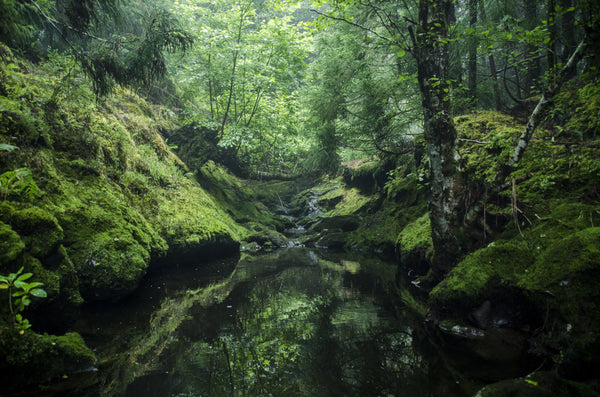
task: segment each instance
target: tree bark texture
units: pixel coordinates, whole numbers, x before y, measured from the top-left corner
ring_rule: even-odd
[[[524,65],[526,70],[525,71],[523,90],[523,96],[527,98],[534,94],[537,91],[536,86],[541,74],[541,67],[535,44],[530,43],[525,45],[525,58],[528,59]],[[537,26],[538,16],[538,9],[536,1],[527,0],[523,0],[524,21],[525,29],[532,30]]]
[[[424,119],[424,133],[430,166],[430,216],[434,249],[432,268],[434,277],[440,277],[456,264],[461,255],[461,250],[458,237],[460,233],[458,207],[456,190],[457,162],[458,156],[456,147],[457,135],[450,113],[448,70],[449,66],[448,50],[449,44],[448,28],[454,11],[453,0],[421,0],[419,4],[419,22],[414,53],[418,67],[418,77],[421,94]]]
[[[477,78],[477,54],[478,42],[477,35],[473,34],[469,41],[468,75],[468,86],[470,94],[473,98],[476,98]],[[468,4],[469,16],[469,27],[475,30],[477,25],[478,4],[478,0],[469,0]]]

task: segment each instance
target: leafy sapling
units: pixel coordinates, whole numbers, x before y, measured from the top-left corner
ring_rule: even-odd
[[[15,273],[11,273],[7,276],[0,275],[0,290],[7,290],[8,294],[8,304],[12,321],[18,329],[22,331],[31,327],[29,321],[23,317],[21,313],[31,302],[31,297],[45,298],[47,295],[46,291],[42,289],[43,283],[39,282],[26,282],[34,275],[31,273],[23,273],[24,268],[22,267]]]

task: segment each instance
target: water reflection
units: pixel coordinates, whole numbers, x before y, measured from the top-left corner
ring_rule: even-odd
[[[292,248],[265,255],[246,255],[239,261],[230,275],[191,290],[189,283],[179,290],[174,286],[147,318],[146,326],[129,327],[130,338],[116,347],[114,342],[121,333],[113,327],[113,338],[87,339],[97,343],[98,353],[103,360],[96,383],[87,389],[90,395],[161,396],[399,396],[462,395],[453,380],[431,356],[424,357],[426,339],[420,324],[412,324],[409,316],[402,316],[402,302],[397,298],[396,265],[356,254],[339,254],[302,248]],[[101,318],[106,326],[117,321],[106,316]],[[135,310],[140,310],[140,300],[133,299]],[[122,308],[113,314],[132,312]],[[85,395],[80,389],[75,395]],[[147,295],[142,301],[151,301]]]

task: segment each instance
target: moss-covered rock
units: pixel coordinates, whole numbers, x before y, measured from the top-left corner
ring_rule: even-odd
[[[67,376],[74,373],[92,369],[96,361],[94,353],[87,347],[79,334],[75,333],[68,333],[62,336],[40,335],[28,330],[21,333],[17,330],[4,328],[0,330],[0,370],[3,374],[0,378],[0,386],[5,393],[17,390],[25,386],[34,386],[62,376]]]
[[[47,211],[43,209],[35,207],[14,211],[9,215],[8,220],[14,230],[18,232],[26,246],[27,251],[33,256],[43,258],[54,252],[63,238],[63,230],[54,216]]]
[[[596,287],[600,281],[600,227],[585,227],[595,223],[594,207],[581,204],[561,204],[553,209],[548,217],[537,226],[510,240],[497,241],[468,255],[430,293],[430,304],[436,317],[457,319],[464,324],[480,326],[477,320],[477,312],[482,302],[489,301],[493,307],[502,307],[504,317],[501,325],[529,331],[538,330],[537,336],[531,341],[533,351],[545,358],[552,357],[562,374],[570,379],[587,379],[594,376],[592,371],[584,370],[599,366],[600,336],[597,331],[600,327],[600,311],[597,304],[600,300],[600,294]]]
[[[20,256],[25,249],[25,243],[21,239],[18,233],[13,230],[10,225],[0,221],[0,265],[4,265],[14,261]]]
[[[274,248],[287,247],[289,244],[289,240],[282,234],[259,223],[253,222],[245,225],[250,231],[244,240],[244,246],[258,248]],[[258,244],[256,246],[252,243]]]
[[[341,231],[330,231],[324,230],[320,235],[319,239],[315,242],[315,246],[319,248],[338,249],[342,249],[346,245],[346,241],[348,237],[347,234]]]
[[[311,226],[309,232],[320,232],[326,229],[332,230],[333,229],[340,229],[345,232],[356,230],[360,224],[360,216],[354,214],[349,215],[329,216],[319,218],[318,221]]]
[[[441,283],[434,287],[430,294],[431,303],[439,310],[444,312],[454,310],[458,312],[467,308],[473,309],[487,298],[485,294],[499,287],[517,284],[534,262],[535,258],[527,242],[516,240],[518,241],[498,242],[491,243],[488,247],[476,251],[469,255],[454,268]]]
[[[397,253],[399,253],[401,262],[406,266],[416,271],[420,274],[425,274],[430,266],[433,253],[433,244],[431,236],[431,227],[428,212],[422,216],[404,227],[397,237],[396,244]]]
[[[87,299],[115,299],[132,291],[146,271],[152,259],[170,252],[195,252],[225,245],[237,251],[240,229],[235,222],[186,171],[186,165],[173,154],[159,132],[176,126],[171,117],[158,106],[149,104],[128,90],[118,88],[114,95],[102,102],[95,102],[92,87],[86,83],[71,84],[54,78],[58,60],[48,64],[31,65],[22,60],[4,58],[0,66],[4,76],[5,89],[0,97],[2,120],[0,128],[0,142],[20,146],[9,155],[0,157],[0,170],[9,170],[28,165],[36,182],[44,193],[31,205],[25,197],[10,196],[13,201],[2,203],[1,221],[12,229],[21,242],[5,226],[1,229],[12,242],[7,259],[37,263],[36,272],[46,280],[51,293],[47,301],[66,310],[65,304],[80,302],[82,295]],[[50,280],[66,277],[65,283]]]
[[[491,384],[484,387],[476,393],[475,397],[503,397],[507,396],[520,397],[550,397],[554,396],[575,397],[585,397],[597,394],[597,390],[587,385],[569,381],[558,376],[554,373],[548,372],[536,372],[526,377],[506,380]]]
[[[373,199],[367,195],[363,195],[358,188],[353,188],[340,184],[340,187],[332,190],[320,196],[317,202],[324,210],[328,211],[328,216],[338,216],[364,213]]]

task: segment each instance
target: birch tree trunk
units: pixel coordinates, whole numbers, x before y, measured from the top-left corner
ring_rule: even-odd
[[[459,242],[461,216],[458,212],[458,203],[456,191],[457,163],[458,156],[456,147],[457,135],[450,113],[448,70],[449,66],[449,39],[448,28],[454,12],[453,0],[420,0],[419,5],[419,18],[418,29],[415,39],[415,49],[414,53],[418,67],[418,77],[421,94],[424,120],[424,134],[430,167],[430,201],[429,205],[433,244],[435,252],[432,265],[433,278],[438,279],[457,263],[461,255],[461,246]]]

